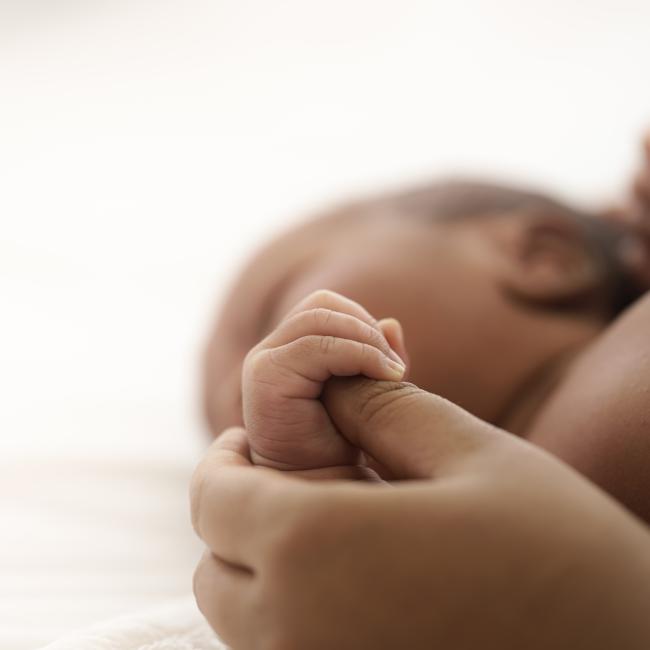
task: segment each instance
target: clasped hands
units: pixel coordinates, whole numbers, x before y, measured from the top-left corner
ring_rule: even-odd
[[[448,401],[401,381],[406,355],[398,323],[374,320],[360,305],[330,292],[317,292],[301,303],[247,356],[242,379],[245,428],[228,429],[213,444],[194,474],[191,489],[192,521],[207,549],[195,573],[194,590],[199,607],[216,632],[233,650],[352,649],[582,648],[648,648],[647,604],[650,600],[650,559],[646,529],[603,494],[563,464],[529,444],[478,419]]]

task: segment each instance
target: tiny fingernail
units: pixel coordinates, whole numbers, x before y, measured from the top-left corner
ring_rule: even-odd
[[[389,350],[388,356],[394,361],[398,364],[404,367],[406,365],[399,355],[391,348]]]
[[[403,364],[397,363],[391,359],[386,358],[385,362],[391,379],[396,381],[400,381],[403,377],[405,373],[405,367]]]

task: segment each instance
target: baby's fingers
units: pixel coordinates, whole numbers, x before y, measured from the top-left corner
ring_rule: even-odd
[[[368,324],[374,327],[377,327],[377,321],[367,310],[358,303],[342,295],[330,290],[322,289],[313,292],[303,299],[286,314],[285,320],[301,312],[312,310],[318,308],[324,308],[351,315]]]
[[[319,395],[323,383],[333,376],[345,376],[364,375],[375,380],[398,381],[404,376],[405,367],[394,361],[376,347],[358,341],[331,336],[308,335],[279,347],[258,351],[246,370],[252,374],[251,378],[264,383],[272,383],[280,387],[285,397],[315,398]],[[305,380],[311,381],[311,386],[305,384]],[[282,375],[278,382],[278,373]]]
[[[355,316],[323,307],[319,307],[296,313],[280,324],[260,345],[260,349],[279,347],[308,336],[335,337],[339,339],[346,339],[373,346],[399,364],[404,365],[403,361],[391,348],[381,329],[361,320]]]
[[[399,363],[404,362],[390,347],[379,323],[362,305],[342,295],[330,290],[317,290],[310,294],[296,305],[284,318],[285,322],[303,313],[320,312],[316,317],[325,315],[329,312],[336,312],[350,316],[364,323],[376,331],[380,338],[377,340],[373,339],[369,342],[384,351],[388,348],[388,354]],[[360,338],[344,333],[324,331],[303,332],[303,335],[312,334],[331,335],[358,340],[366,342],[365,337]]]

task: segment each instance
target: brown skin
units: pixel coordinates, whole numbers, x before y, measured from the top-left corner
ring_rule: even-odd
[[[328,374],[347,374],[334,344],[301,351],[295,346],[307,332],[334,327],[335,318],[323,312],[323,302],[332,298],[321,292],[314,303],[301,304],[287,319],[268,311],[262,329],[237,330],[241,348],[249,347],[282,321],[246,358],[244,396],[263,423],[303,410],[306,387],[321,395],[320,408],[345,443],[377,461],[382,475],[411,480],[389,490],[349,483],[307,483],[252,465],[255,437],[241,429],[230,430],[216,441],[194,476],[191,506],[195,528],[209,548],[195,575],[196,600],[209,622],[233,648],[369,647],[526,648],[571,647],[642,649],[650,645],[646,605],[650,597],[650,560],[647,529],[562,464],[532,446],[502,432],[443,399],[410,385],[356,378],[319,384]],[[506,416],[525,435],[568,461],[644,517],[648,518],[648,391],[650,384],[650,295],[590,343],[588,335],[574,361],[556,355],[520,387]],[[566,289],[588,298],[597,271],[576,252],[570,232],[537,239],[504,218],[491,220],[471,261],[500,259],[496,266],[477,267],[521,298],[554,299]],[[339,320],[336,335],[375,347],[360,359],[366,363],[380,354],[406,356],[401,333],[390,320],[378,324],[342,301],[325,306],[360,319],[362,324]],[[602,305],[589,298],[572,318],[594,326],[604,321]],[[259,412],[285,388],[299,405]],[[231,343],[235,321],[226,316],[218,333]],[[464,249],[453,236],[446,238],[456,257]],[[312,467],[310,478],[338,476],[331,472]],[[241,374],[241,362],[234,352],[233,376]],[[362,478],[364,473],[338,472],[340,478]],[[242,408],[235,399],[232,406],[236,420]],[[493,308],[500,302],[489,299],[479,304]],[[382,373],[370,364],[364,374]],[[255,289],[247,278],[240,289]],[[259,426],[262,442],[268,427]]]
[[[210,427],[215,434],[227,426],[241,424],[241,365],[246,354],[279,322],[286,312],[307,295],[320,288],[335,291],[359,303],[377,318],[392,316],[402,322],[410,356],[409,381],[452,400],[483,419],[521,433],[526,421],[569,357],[601,331],[608,320],[596,300],[578,312],[563,312],[526,306],[522,300],[513,300],[513,293],[523,300],[542,301],[560,299],[567,291],[586,296],[600,277],[570,226],[553,217],[528,217],[519,213],[435,223],[378,209],[348,211],[304,225],[273,243],[253,260],[233,289],[224,307],[206,356],[205,400]]]
[[[527,439],[566,461],[615,497],[643,519],[650,521],[650,293],[625,313],[596,341],[586,349],[567,371],[560,384],[541,409],[528,431]]]
[[[650,600],[650,538],[647,528],[602,492],[550,455],[475,418],[449,402],[409,385],[356,378],[331,380],[323,398],[328,412],[349,443],[378,459],[402,480],[389,488],[348,481],[303,481],[286,474],[252,465],[244,429],[230,429],[214,443],[195,473],[191,489],[193,524],[208,548],[195,573],[194,590],[200,610],[232,650],[267,650],[385,648],[483,650],[570,648],[645,650],[650,644],[647,604]]]
[[[403,324],[408,344],[409,379],[424,389],[447,397],[483,419],[528,438],[566,460],[645,519],[650,521],[650,475],[644,463],[649,454],[646,389],[650,384],[650,344],[645,333],[650,330],[650,297],[608,329],[609,318],[594,289],[601,278],[571,225],[548,215],[498,214],[490,217],[434,222],[397,214],[381,201],[354,205],[301,227],[274,242],[255,258],[231,292],[206,356],[205,404],[213,433],[242,422],[241,373],[244,356],[280,322],[289,309],[314,289],[329,288],[356,300],[377,317],[396,316]],[[631,207],[616,214],[631,224],[638,244],[630,261],[642,279],[648,274],[650,255],[639,255],[639,242],[647,242],[650,219],[650,145],[646,143],[645,163],[633,187]],[[566,311],[530,307],[530,303],[551,302],[565,296],[582,306]]]
[[[301,301],[266,338],[250,351],[245,360],[242,374],[243,414],[253,460],[256,464],[281,470],[296,471],[353,466],[357,464],[359,452],[340,435],[320,399],[326,383],[331,377],[363,375],[373,379],[399,381],[405,376],[405,364],[398,355],[404,348],[390,343],[382,327],[363,307],[338,294],[320,290]],[[388,321],[395,327],[400,328],[398,321]]]

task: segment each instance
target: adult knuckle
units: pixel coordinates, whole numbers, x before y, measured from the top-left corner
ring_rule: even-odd
[[[379,382],[368,380],[364,380],[357,385],[358,396],[360,405],[359,416],[366,424],[371,425],[381,419],[391,419],[402,413],[410,407],[415,399],[424,392],[416,386],[407,382]]]

